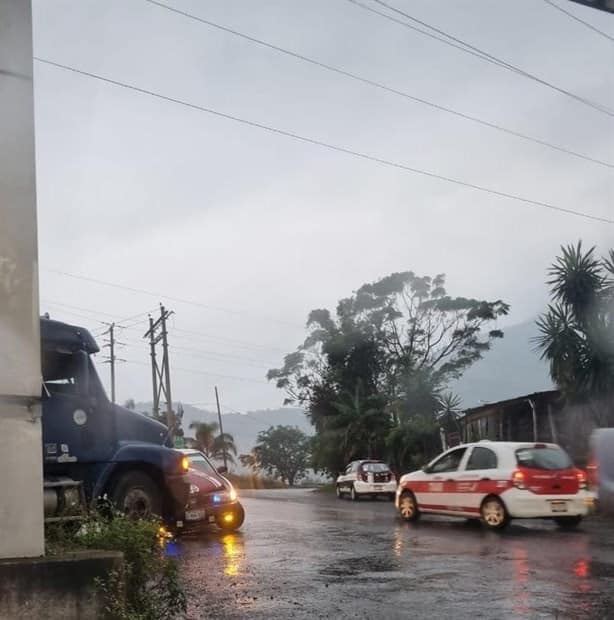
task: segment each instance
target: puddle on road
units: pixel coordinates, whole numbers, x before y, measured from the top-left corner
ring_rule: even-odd
[[[369,556],[363,557],[347,558],[336,562],[325,567],[319,571],[321,575],[336,577],[344,577],[355,576],[364,573],[387,573],[396,571],[398,567],[397,563],[390,558]]]

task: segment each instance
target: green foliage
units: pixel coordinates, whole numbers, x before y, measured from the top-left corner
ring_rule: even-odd
[[[561,247],[561,254],[549,270],[549,281],[552,301],[547,310],[537,321],[540,335],[535,339],[542,357],[549,362],[551,377],[568,399],[577,402],[589,402],[594,399],[610,399],[614,397],[614,250],[610,250],[608,257],[600,259],[595,255],[595,246],[584,252],[581,241],[575,246]]]
[[[270,427],[265,431],[261,431],[258,435],[256,444],[250,457],[245,457],[241,460],[245,464],[249,463],[252,469],[265,472],[269,475],[282,480],[290,486],[303,477],[307,468],[310,450],[310,442],[308,436],[296,427],[279,425]]]
[[[508,312],[509,306],[501,300],[491,301],[449,296],[445,288],[445,276],[421,277],[409,271],[391,274],[373,283],[363,285],[350,297],[339,301],[334,317],[328,309],[315,309],[308,315],[306,339],[295,352],[286,355],[282,367],[268,371],[267,377],[288,394],[287,402],[297,402],[305,406],[316,433],[312,448],[314,468],[336,474],[352,458],[365,457],[384,458],[400,440],[388,438],[400,426],[406,434],[412,432],[422,437],[424,452],[432,446],[432,426],[437,424],[437,414],[441,409],[440,397],[447,384],[458,377],[490,348],[493,340],[504,336],[499,329],[483,329]],[[409,457],[396,456],[401,459],[399,466],[407,466]]]
[[[132,520],[116,512],[110,517],[94,514],[78,525],[55,524],[46,528],[47,552],[51,554],[78,549],[91,549],[124,552],[124,574],[113,573],[97,583],[97,587],[104,596],[108,617],[120,620],[169,620],[179,617],[186,611],[187,603],[178,572],[177,564],[173,559],[166,556],[158,534],[160,525],[157,520]]]

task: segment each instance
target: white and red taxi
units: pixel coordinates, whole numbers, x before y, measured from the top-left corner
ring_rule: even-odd
[[[368,460],[359,460],[349,463],[344,472],[336,479],[336,495],[340,499],[347,495],[355,501],[362,497],[368,497],[375,498],[381,496],[394,500],[397,487],[396,478],[386,463],[370,459]]]
[[[397,491],[395,503],[401,517],[409,522],[415,520],[423,513],[454,515],[470,518],[480,518],[490,529],[502,529],[514,518],[551,518],[561,527],[575,527],[583,517],[591,512],[594,501],[593,495],[588,491],[586,473],[574,467],[567,453],[555,444],[480,441],[455,447],[447,451],[420,470],[402,476]]]

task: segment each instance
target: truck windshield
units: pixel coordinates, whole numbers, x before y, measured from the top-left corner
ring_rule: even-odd
[[[90,396],[104,396],[105,392],[91,358],[87,362],[87,371],[83,367],[76,355],[53,352],[44,352],[42,358],[43,382],[49,394],[63,394],[82,395],[84,391],[84,380],[83,373],[87,372],[87,386]]]
[[[53,352],[48,352],[43,354],[42,365],[44,385],[50,393],[67,394],[78,394],[80,381],[79,376],[80,372],[78,360],[72,354],[64,354]]]

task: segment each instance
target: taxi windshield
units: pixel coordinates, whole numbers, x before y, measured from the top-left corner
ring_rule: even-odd
[[[217,477],[218,473],[214,466],[212,465],[204,455],[200,454],[190,454],[188,456],[190,461],[191,467],[198,470],[210,475]]]

